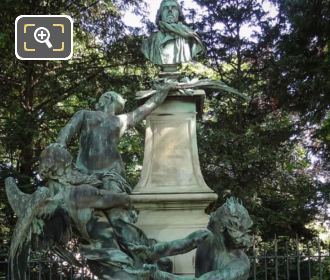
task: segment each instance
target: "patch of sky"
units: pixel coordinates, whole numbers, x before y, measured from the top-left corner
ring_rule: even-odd
[[[124,15],[123,19],[124,23],[128,26],[133,27],[143,28],[142,17],[141,15],[136,15],[132,9],[127,11]],[[193,21],[197,21],[208,11],[204,8],[202,8],[196,3],[192,0],[184,0],[178,2],[182,3],[182,6],[184,11],[187,9],[194,9],[196,12],[196,16]],[[156,14],[162,0],[147,0],[147,12],[148,10],[147,17],[151,22],[155,22]],[[248,38],[253,41],[253,34],[260,33],[260,28],[256,26],[252,26],[248,23],[243,25],[240,34],[243,38]],[[276,8],[270,1],[266,0],[257,0],[262,6],[268,17],[273,18],[277,15],[278,12]],[[224,28],[222,24],[217,24],[219,25],[214,26],[220,31]]]

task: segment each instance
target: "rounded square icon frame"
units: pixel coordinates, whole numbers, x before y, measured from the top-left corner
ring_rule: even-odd
[[[72,58],[73,54],[73,20],[70,16],[64,15],[19,15],[15,20],[15,55],[18,59],[23,60],[68,60]],[[71,27],[71,44],[70,53],[67,57],[59,58],[24,58],[19,55],[17,49],[17,25],[19,20],[24,17],[40,17],[59,18],[66,18],[70,21]]]

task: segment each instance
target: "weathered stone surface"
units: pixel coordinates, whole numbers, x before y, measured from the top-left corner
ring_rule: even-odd
[[[170,241],[174,239],[180,239],[197,230],[205,228],[208,222],[208,215],[205,214],[205,208],[215,199],[216,195],[211,193],[191,193],[187,194],[163,194],[131,195],[132,202],[139,210],[139,218],[137,224],[138,227],[142,228],[149,238],[153,238],[159,241]],[[173,272],[181,274],[194,274],[195,268],[195,250],[194,250],[183,255],[179,255],[172,257],[173,265]]]
[[[198,230],[181,239],[177,239],[172,241],[159,243],[149,247],[141,246],[137,249],[142,253],[146,254],[151,258],[155,260],[165,256],[171,256],[185,253],[190,251],[194,248],[197,248],[196,259],[196,267],[195,276],[187,276],[183,277],[179,275],[170,274],[151,267],[153,280],[195,280],[199,279],[204,280],[212,280],[216,279],[223,280],[246,280],[249,276],[250,262],[243,249],[252,245],[252,238],[249,233],[249,229],[252,225],[252,221],[247,211],[241,203],[234,198],[229,198],[224,204],[211,214],[208,226],[207,227],[209,231],[202,230]]]
[[[208,220],[205,210],[210,203],[216,200],[217,196],[206,184],[201,173],[198,155],[196,133],[196,104],[201,103],[205,91],[195,90],[193,95],[183,96],[175,92],[156,110],[147,118],[144,159],[141,178],[138,184],[134,189],[131,198],[134,205],[139,211],[138,226],[144,230],[149,237],[162,241],[168,241],[184,237],[194,231],[206,227]],[[183,255],[173,257],[173,272],[183,274],[194,274],[194,267],[195,251]]]
[[[206,184],[201,173],[198,154],[196,132],[196,101],[191,97],[187,96],[183,97],[177,96],[166,100],[164,103],[147,118],[147,124],[145,140],[145,148],[143,165],[141,177],[137,185],[134,189],[134,193],[174,193],[213,192]],[[200,94],[197,98],[204,98]]]
[[[206,49],[195,32],[185,25],[181,8],[176,0],[163,0],[157,15],[157,23],[159,30],[143,42],[142,50],[146,57],[162,68],[158,79],[153,82],[152,89],[141,92],[140,99],[149,99],[134,111],[121,115],[126,101],[116,92],[106,92],[100,98],[94,110],[79,110],[61,131],[55,144],[49,145],[41,155],[39,172],[45,181],[46,187],[39,188],[33,195],[22,194],[13,178],[6,179],[6,190],[9,201],[19,219],[14,231],[10,254],[12,280],[26,280],[25,269],[31,242],[36,242],[35,250],[54,250],[73,265],[81,266],[80,262],[65,246],[73,236],[80,241],[80,253],[86,259],[90,269],[99,279],[151,280],[182,279],[197,279],[247,280],[250,261],[241,249],[248,246],[251,240],[247,232],[252,223],[246,209],[234,199],[230,199],[210,217],[209,230],[205,230],[209,218],[203,210],[218,197],[206,184],[201,173],[198,155],[196,133],[196,115],[202,113],[204,88],[228,92],[247,99],[245,95],[219,81],[182,78],[178,68],[179,63],[190,61]],[[124,132],[146,117],[147,122],[144,160],[140,181],[133,191],[125,179],[124,165],[117,146]],[[79,149],[76,164],[72,164],[72,158],[66,147],[76,138],[79,138]],[[186,276],[173,275],[172,271]],[[140,211],[138,222],[136,208]]]

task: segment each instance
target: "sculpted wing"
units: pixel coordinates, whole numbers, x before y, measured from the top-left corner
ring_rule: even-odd
[[[71,234],[71,229],[67,215],[62,216],[64,211],[60,206],[60,201],[51,198],[48,188],[40,187],[32,194],[24,194],[18,187],[14,178],[10,177],[5,180],[6,195],[11,206],[18,218],[12,237],[9,256],[11,273],[12,279],[26,279],[25,273],[27,265],[28,255],[32,242],[34,247],[50,248],[51,246],[59,244],[66,241]],[[63,226],[58,227],[59,223]],[[62,251],[59,246],[59,251]]]

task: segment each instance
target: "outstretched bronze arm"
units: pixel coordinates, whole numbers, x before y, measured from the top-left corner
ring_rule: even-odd
[[[181,239],[178,239],[173,241],[157,243],[153,248],[155,256],[157,259],[168,256],[172,256],[186,253],[194,249],[204,240],[211,234],[210,231],[206,230],[198,230]]]
[[[136,246],[131,249],[137,253],[140,253],[145,256],[149,259],[156,261],[164,257],[177,255],[186,253],[194,249],[204,240],[211,234],[209,230],[198,230],[185,237],[185,238],[167,242],[160,242],[151,247],[143,246]]]
[[[175,84],[171,83],[167,84],[161,88],[142,105],[133,111],[129,113],[121,115],[118,116],[122,124],[121,135],[128,129],[134,127],[135,125],[136,124],[144,119],[161,104],[163,103],[167,96],[170,91],[171,90],[175,88]]]
[[[115,193],[105,190],[98,189],[94,187],[86,185],[79,185],[81,186],[71,188],[70,201],[74,201],[75,207],[78,208],[87,208],[104,209],[108,209],[116,207],[128,207],[130,204],[130,199],[128,195],[123,193]]]

